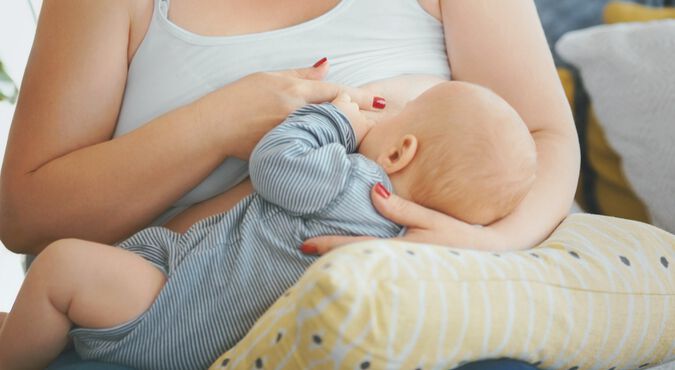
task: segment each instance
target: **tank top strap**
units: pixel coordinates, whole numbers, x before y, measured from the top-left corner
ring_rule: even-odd
[[[418,0],[342,0],[323,15],[289,27],[250,34],[213,36],[196,34],[173,23],[169,17],[171,0],[153,0],[154,8],[150,25],[130,64],[124,96],[115,131],[115,137],[128,133],[166,112],[191,103],[223,86],[256,72],[298,68],[309,65],[324,56],[329,58],[331,65],[326,81],[352,86],[358,86],[403,75],[431,75],[449,79],[450,73],[442,24],[423,9]],[[233,187],[248,175],[247,163],[237,158],[231,157],[226,159],[198,185],[186,193],[152,224],[161,224],[189,206],[213,197]]]
[[[154,16],[168,18],[168,11],[170,4],[170,0],[155,0]]]

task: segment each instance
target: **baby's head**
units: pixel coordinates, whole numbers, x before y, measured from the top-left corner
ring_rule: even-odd
[[[392,180],[396,193],[423,206],[448,214],[471,224],[487,225],[511,213],[530,190],[534,182],[537,163],[535,144],[525,124],[515,110],[500,97],[488,89],[472,84],[460,82],[443,82],[430,89],[408,104],[401,113],[375,126],[361,144],[371,147],[361,150],[383,166]]]

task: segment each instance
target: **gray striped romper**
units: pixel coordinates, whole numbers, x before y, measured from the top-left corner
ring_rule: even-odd
[[[381,167],[356,152],[355,136],[347,118],[332,104],[302,107],[263,138],[255,148],[249,163],[250,177],[255,191],[229,211],[200,220],[182,235],[161,227],[146,228],[117,245],[142,256],[166,274],[167,282],[149,309],[136,319],[115,327],[102,329],[75,328],[70,331],[76,350],[83,358],[115,363],[139,369],[205,369],[221,354],[242,339],[258,318],[290,287],[317,258],[303,255],[298,249],[305,239],[323,235],[367,235],[379,237],[394,237],[403,231],[401,227],[379,215],[371,204],[370,190],[379,181],[392,191],[391,183]]]

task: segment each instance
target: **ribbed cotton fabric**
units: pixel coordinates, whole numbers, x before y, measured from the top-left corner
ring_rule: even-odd
[[[305,239],[322,235],[367,235],[386,238],[400,235],[402,228],[380,215],[371,205],[370,190],[378,181],[391,191],[392,184],[380,166],[357,153],[354,134],[348,120],[331,103],[303,107],[265,136],[255,149],[251,159],[251,179],[256,192],[243,200],[230,211],[209,217],[195,224],[183,235],[162,227],[153,227],[143,230],[117,246],[140,255],[162,270],[168,277],[167,282],[150,308],[138,318],[113,328],[101,329],[76,328],[69,332],[82,359],[110,362],[145,370],[206,369],[219,355],[242,339],[258,318],[296,282],[316,257],[304,256],[298,249]]]
[[[156,0],[154,13],[149,28],[130,65],[126,89],[114,136],[120,136],[167,112],[191,102],[229,83],[255,72],[307,67],[324,56],[329,58],[332,66],[326,80],[353,86],[360,86],[370,82],[408,74],[438,75],[449,80],[450,73],[444,40],[442,24],[422,9],[417,0],[343,0],[330,11],[312,20],[284,29],[238,36],[216,37],[197,35],[179,27],[170,21],[167,16],[170,5],[168,0]],[[230,157],[193,190],[186,194],[152,224],[160,225],[189,206],[224,192],[247,177],[247,163]]]

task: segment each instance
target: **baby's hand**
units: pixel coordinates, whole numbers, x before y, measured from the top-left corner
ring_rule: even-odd
[[[332,104],[336,106],[349,120],[356,136],[357,146],[358,146],[367,133],[374,125],[375,121],[365,116],[356,103],[352,102],[351,97],[344,92],[339,94]]]

